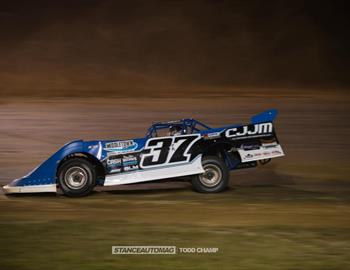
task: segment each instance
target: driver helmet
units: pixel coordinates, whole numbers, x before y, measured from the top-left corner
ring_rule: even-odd
[[[172,125],[174,126],[170,126],[169,129],[169,134],[170,136],[181,135],[182,131],[182,130],[181,126],[177,125]]]

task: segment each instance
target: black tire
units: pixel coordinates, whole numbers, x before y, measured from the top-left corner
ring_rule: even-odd
[[[229,171],[227,167],[224,162],[220,159],[214,156],[208,156],[203,158],[202,165],[206,172],[202,174],[196,175],[192,177],[192,184],[195,191],[203,193],[217,193],[222,191],[226,189],[228,185],[229,181]]]
[[[87,160],[83,158],[73,158],[64,162],[60,167],[58,173],[58,184],[62,191],[64,195],[71,197],[80,197],[85,196],[91,193],[96,183],[96,173],[94,168],[92,164]]]

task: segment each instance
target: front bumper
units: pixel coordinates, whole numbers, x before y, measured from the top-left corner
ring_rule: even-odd
[[[46,185],[41,185],[21,186],[16,186],[6,185],[2,187],[5,194],[20,193],[31,193],[50,192],[57,192],[57,189],[56,184],[48,184]]]

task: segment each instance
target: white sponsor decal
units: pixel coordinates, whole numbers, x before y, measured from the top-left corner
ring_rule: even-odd
[[[137,162],[137,157],[136,156],[128,155],[129,156],[124,156],[123,159],[124,164],[126,162]]]
[[[274,145],[276,146],[261,147],[258,149],[250,150],[238,149],[238,151],[241,157],[242,162],[247,162],[261,160],[265,159],[274,158],[282,156],[284,156],[284,153],[280,145]]]
[[[110,165],[121,164],[121,158],[116,158],[112,159],[107,159],[107,164]]]
[[[272,123],[259,123],[261,124],[256,124],[252,126],[246,126],[231,128],[226,130],[225,135],[228,138],[244,137],[245,136],[249,137],[249,136],[261,134],[267,134],[272,132],[273,128],[273,127]]]
[[[266,148],[274,147],[274,146],[278,145],[277,142],[273,142],[269,143],[262,143],[261,145]]]
[[[125,172],[131,171],[139,169],[138,165],[131,165],[129,166],[125,166],[124,169]]]
[[[116,173],[121,172],[121,168],[114,168],[110,170],[109,173]]]
[[[118,141],[106,143],[105,146],[104,150],[108,151],[119,152],[125,152],[134,150],[137,148],[138,144],[132,140],[129,140],[125,141]]]
[[[203,137],[205,139],[211,139],[220,138],[221,134],[221,132],[211,132],[213,133],[204,134]]]

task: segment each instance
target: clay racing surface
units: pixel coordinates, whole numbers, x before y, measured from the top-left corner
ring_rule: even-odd
[[[89,197],[76,199],[53,195],[32,195],[0,196],[0,258],[4,269],[61,269],[67,266],[88,269],[133,269],[139,267],[146,269],[154,269],[160,266],[164,269],[185,268],[190,265],[190,269],[320,269],[344,269],[350,266],[350,236],[349,232],[350,220],[349,142],[350,128],[348,117],[350,112],[349,95],[344,92],[310,91],[305,94],[301,91],[273,93],[249,90],[240,92],[235,95],[227,93],[194,95],[186,98],[174,95],[157,98],[118,97],[102,98],[2,98],[0,105],[0,185],[26,174],[65,143],[75,139],[124,139],[142,137],[152,122],[192,117],[214,126],[249,122],[252,115],[269,108],[279,108],[279,114],[275,123],[278,137],[286,153],[286,157],[275,159],[266,166],[231,173],[230,188],[227,192],[207,195],[193,192],[190,185],[182,182],[154,183],[99,189]],[[111,255],[111,245],[175,245],[179,247],[219,247],[219,254],[182,254],[162,256],[146,256],[124,257]]]
[[[324,180],[341,182],[337,175],[342,173],[349,161],[349,141],[350,127],[348,116],[350,111],[348,94],[341,92],[310,91],[305,94],[301,91],[281,91],[279,95],[263,89],[242,91],[235,95],[231,93],[193,95],[188,98],[181,98],[175,95],[158,98],[135,97],[125,98],[121,97],[99,98],[62,98],[40,99],[20,98],[2,99],[0,105],[0,119],[1,123],[0,146],[2,150],[0,154],[0,184],[5,184],[15,178],[23,176],[47,158],[67,142],[77,139],[91,140],[96,139],[125,139],[143,137],[147,129],[153,122],[174,120],[184,118],[195,118],[213,127],[239,123],[249,123],[251,116],[270,108],[276,108],[280,111],[275,122],[278,137],[287,155],[283,158],[274,159],[272,163],[266,167],[272,172],[295,177],[308,170],[312,179],[322,175],[325,169],[334,169],[335,176],[328,175]],[[281,184],[280,180],[259,178],[254,184]],[[246,183],[251,180],[243,180],[252,173],[248,170],[243,177],[232,177],[232,183]],[[310,180],[305,179],[302,183],[309,184]]]

